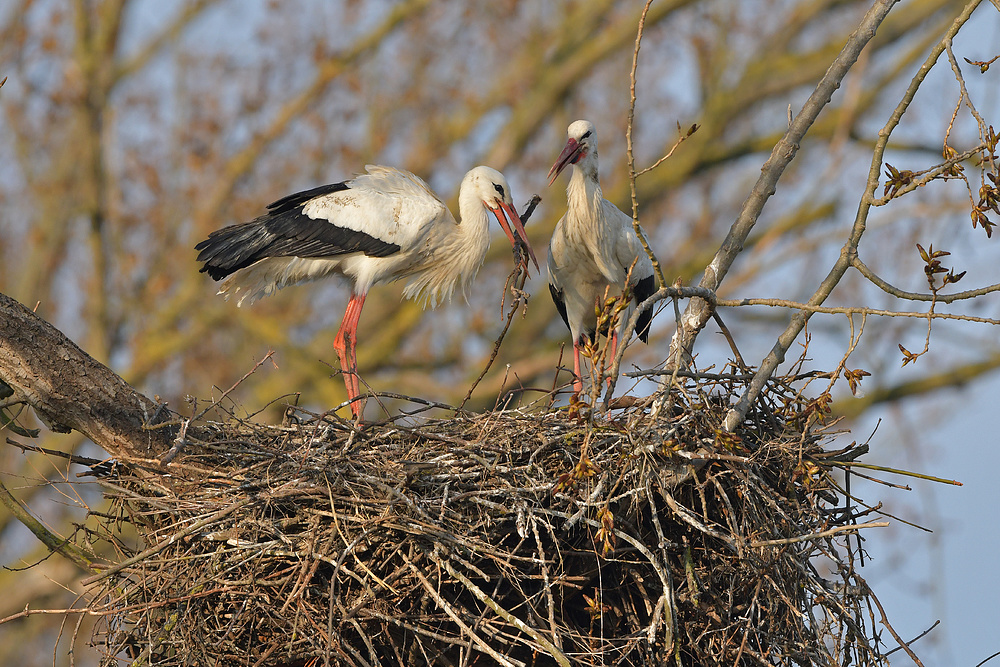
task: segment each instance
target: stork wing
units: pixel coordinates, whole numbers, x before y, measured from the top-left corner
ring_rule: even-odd
[[[567,309],[565,301],[564,289],[559,279],[559,273],[557,264],[553,255],[552,244],[562,243],[562,235],[554,234],[551,241],[548,254],[547,269],[550,294],[558,312],[568,328],[572,329],[569,321]]]
[[[622,227],[616,248],[616,255],[621,265],[628,269],[634,261],[629,282],[636,306],[656,292],[656,284],[652,262],[646,252],[629,219],[628,225]],[[640,313],[635,330],[641,341],[647,342],[651,321],[654,309],[650,308]]]
[[[325,258],[357,253],[375,257],[384,257],[415,247],[435,221],[450,214],[445,206],[420,179],[410,173],[384,167],[367,166],[368,172],[346,182],[322,186],[287,196],[268,205],[269,212],[250,222],[217,230],[195,247],[200,253],[197,259],[205,263],[201,270],[217,280],[268,257]]]
[[[423,181],[412,173],[382,166],[367,165],[367,172],[345,183],[346,188],[313,198],[302,206],[301,213],[311,219],[325,221],[339,228],[363,233],[384,243],[397,245],[404,252],[416,246],[424,236],[431,225],[443,218],[455,222],[446,206],[427,186]]]
[[[635,261],[629,282],[634,285],[638,281],[644,278],[653,276],[654,272],[652,263],[635,231],[629,218],[626,224],[619,228],[614,250],[617,263],[627,271]]]

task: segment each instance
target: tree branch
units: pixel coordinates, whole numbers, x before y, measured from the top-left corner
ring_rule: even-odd
[[[60,554],[71,561],[83,571],[94,572],[93,562],[97,560],[95,555],[72,542],[55,534],[47,528],[26,509],[19,503],[2,482],[0,482],[0,504],[6,507],[11,514],[35,535],[49,550]]]
[[[754,305],[795,309],[813,313],[855,315],[853,314],[928,319],[956,320],[995,325],[1000,325],[1000,319],[948,313],[903,311],[879,309],[861,306],[852,306],[836,307],[820,306],[783,299],[759,298],[746,298],[739,300],[728,300],[720,299],[715,303],[719,307],[741,307]]]
[[[883,156],[889,137],[899,122],[923,81],[946,46],[969,18],[981,0],[972,0],[954,21],[945,36],[930,52],[885,126],[880,130],[873,156],[868,179],[849,238],[842,249],[840,257],[809,301],[812,306],[821,305],[840,281],[852,263],[862,236],[866,228],[868,213],[875,199],[874,194],[880,178]],[[786,352],[796,339],[811,315],[809,311],[799,311],[794,316],[771,350],[762,362],[754,379],[747,390],[727,416],[724,427],[731,432],[743,421],[751,405],[765,385],[767,380],[784,358]],[[875,5],[849,41],[845,53],[852,44],[862,39],[866,42],[894,2],[886,0]],[[840,64],[844,74],[849,65],[846,61]],[[856,52],[851,62],[858,57]]]
[[[154,458],[168,450],[176,429],[168,428],[149,430],[144,427],[157,408],[157,403],[137,391],[111,370],[86,353],[54,327],[11,298],[0,293],[0,381],[13,390],[14,396],[32,407],[45,424],[57,432],[79,431],[114,457]]]
[[[862,50],[874,36],[877,28],[897,0],[881,0],[874,4],[820,82],[784,135],[775,146],[769,158],[762,168],[760,176],[721,247],[705,270],[700,286],[715,291],[735,260],[767,201],[775,191],[778,180],[797,153],[802,139],[856,61]],[[688,304],[671,346],[670,363],[676,367],[686,366],[698,333],[705,325],[711,315],[711,308],[707,302],[695,299]]]
[[[1000,283],[994,284],[971,290],[942,295],[937,295],[926,293],[909,292],[896,287],[884,280],[876,274],[862,261],[858,255],[854,255],[851,259],[851,265],[867,279],[883,291],[897,298],[914,301],[934,301],[938,303],[950,303],[961,300],[972,299],[1000,290]]]
[[[630,102],[626,132],[627,158],[632,209],[632,224],[634,230],[653,266],[658,283],[658,287],[666,287],[666,282],[659,262],[649,245],[639,225],[636,180],[637,175],[635,165],[633,139],[634,117],[636,101],[636,78],[639,52],[646,18],[652,0],[647,0],[640,17],[634,49],[630,74]]]
[[[988,373],[1000,368],[1000,354],[992,354],[984,359],[966,364],[950,367],[926,376],[886,387],[867,388],[863,397],[847,398],[836,402],[830,407],[834,415],[855,418],[876,404],[900,401],[911,396],[925,396],[942,389],[961,387]]]

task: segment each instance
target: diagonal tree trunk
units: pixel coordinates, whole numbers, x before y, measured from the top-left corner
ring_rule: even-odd
[[[148,459],[158,457],[169,449],[176,429],[166,428],[151,430],[145,427],[158,411],[157,403],[137,391],[111,370],[90,356],[54,327],[8,296],[0,293],[0,393],[13,395],[4,402],[20,401],[31,406],[42,421],[51,429],[60,432],[79,431],[113,456]]]

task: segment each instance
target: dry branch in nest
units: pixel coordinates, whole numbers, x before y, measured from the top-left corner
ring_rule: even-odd
[[[206,441],[190,443],[160,478],[119,464],[116,474],[101,479],[113,508],[103,515],[108,538],[118,549],[119,563],[91,578],[89,611],[103,617],[94,637],[111,665],[126,657],[135,665],[707,665],[871,665],[883,662],[873,635],[869,590],[856,572],[857,552],[850,547],[857,515],[847,511],[831,471],[861,453],[863,446],[832,453],[822,447],[833,435],[814,428],[816,406],[779,381],[771,384],[743,429],[729,436],[719,429],[738,381],[686,379],[672,390],[668,408],[655,420],[640,406],[588,420],[563,410],[498,412],[402,426],[393,423],[356,431],[337,418],[296,409],[288,426],[264,426],[239,420],[199,424]],[[138,533],[141,543],[127,549],[122,534]]]

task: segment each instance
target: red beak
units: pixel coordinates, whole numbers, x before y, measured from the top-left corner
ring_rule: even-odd
[[[562,171],[570,164],[575,164],[582,157],[586,150],[584,146],[578,143],[576,139],[570,138],[556,161],[552,166],[548,174],[548,185],[550,186]]]
[[[501,201],[495,206],[489,207],[499,223],[507,235],[513,247],[517,247],[519,238],[523,242],[534,265],[540,270],[536,257],[528,241],[526,232],[518,214],[513,208],[505,202]]]

